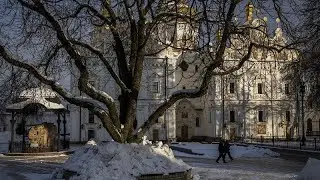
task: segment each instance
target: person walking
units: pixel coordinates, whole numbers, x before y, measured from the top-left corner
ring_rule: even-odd
[[[216,161],[218,164],[221,157],[222,158],[224,163],[226,163],[225,158],[225,152],[224,141],[222,140],[220,140],[218,148],[219,154],[219,156]]]
[[[230,153],[230,146],[232,145],[230,145],[228,140],[226,140],[224,144],[225,152],[225,157],[227,153],[228,155],[230,160],[234,160],[233,159]]]

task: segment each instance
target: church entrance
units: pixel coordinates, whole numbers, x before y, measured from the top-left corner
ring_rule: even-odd
[[[230,128],[229,134],[230,140],[234,140],[236,135],[236,128]]]
[[[185,125],[181,127],[181,135],[182,139],[187,140],[188,138],[188,127],[189,126]]]
[[[153,129],[153,141],[159,141],[159,130],[157,129]]]

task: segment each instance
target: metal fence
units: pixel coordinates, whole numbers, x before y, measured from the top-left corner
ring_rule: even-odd
[[[296,149],[307,150],[320,151],[320,138],[314,138],[312,139],[308,138],[304,143],[299,139],[289,139],[283,138],[269,137],[265,137],[261,136],[260,138],[253,138],[240,140],[240,142],[247,144],[258,145],[275,147],[286,148]]]

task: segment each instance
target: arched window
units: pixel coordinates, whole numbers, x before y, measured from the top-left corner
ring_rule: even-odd
[[[311,132],[312,130],[312,119],[308,119],[307,122],[307,132]]]
[[[196,121],[196,127],[200,127],[200,120],[197,116]]]

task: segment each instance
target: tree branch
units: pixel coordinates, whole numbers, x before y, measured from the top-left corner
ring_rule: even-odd
[[[167,109],[173,105],[176,102],[181,99],[186,98],[195,98],[200,97],[205,94],[207,92],[210,81],[214,74],[213,70],[218,67],[222,64],[224,60],[223,57],[226,47],[227,41],[229,37],[230,33],[229,32],[233,17],[236,6],[239,2],[236,0],[232,0],[229,7],[222,37],[218,50],[215,56],[216,56],[217,60],[212,62],[209,66],[206,71],[200,87],[199,89],[191,90],[186,90],[178,91],[172,94],[167,101],[163,103],[150,115],[148,119],[141,127],[137,133],[136,131],[136,138],[141,139],[142,137],[150,127],[154,124],[155,124],[157,118],[162,115],[165,111]]]
[[[116,140],[122,141],[121,138],[120,129],[116,127],[112,121],[110,119],[108,114],[105,110],[98,106],[94,103],[85,99],[79,98],[77,98],[73,96],[68,92],[59,84],[52,79],[47,77],[43,75],[32,65],[15,59],[8,54],[3,45],[0,45],[0,55],[4,60],[12,65],[23,69],[26,70],[35,77],[41,82],[51,87],[51,89],[58,93],[60,95],[66,100],[72,104],[86,108],[90,109],[98,115],[101,119],[105,127],[111,132],[110,135]]]
[[[132,91],[129,89],[128,88],[114,71],[112,67],[108,61],[103,55],[102,52],[86,43],[74,40],[70,40],[71,43],[78,45],[87,49],[91,52],[99,57],[99,58],[103,63],[106,67],[109,72],[116,82],[120,87],[123,91],[128,92]]]
[[[95,88],[88,83],[89,76],[89,72],[87,70],[86,66],[82,63],[83,57],[77,52],[76,52],[71,43],[67,38],[64,33],[59,23],[45,8],[40,2],[41,1],[36,1],[34,6],[22,0],[18,0],[22,5],[42,15],[52,26],[55,31],[56,31],[58,40],[59,40],[64,48],[74,61],[76,65],[80,72],[80,77],[78,83],[78,85],[79,89],[83,91],[88,95],[94,99],[95,99],[105,104],[108,108],[110,117],[115,126],[119,129],[120,127],[120,123],[117,112],[115,103],[112,98],[111,96],[104,92],[96,90]]]

